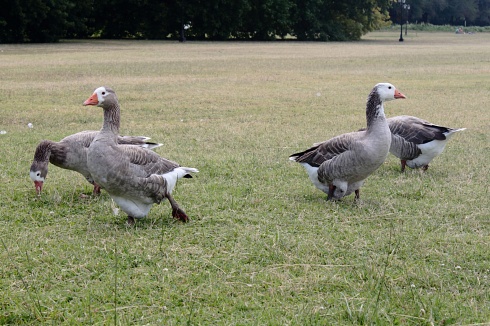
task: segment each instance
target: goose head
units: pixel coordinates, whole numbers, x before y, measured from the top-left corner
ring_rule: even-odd
[[[30,171],[30,177],[31,179],[34,183],[37,195],[39,196],[41,194],[42,188],[48,172],[48,164],[47,162],[39,161],[34,161],[31,166]]]
[[[102,86],[98,88],[93,92],[93,94],[82,104],[85,106],[89,105],[103,107],[105,103],[106,105],[112,102],[117,101],[117,99],[115,93],[111,88]]]
[[[395,86],[389,83],[379,83],[375,86],[374,90],[375,89],[381,101],[388,101],[398,99],[404,99],[407,97],[406,96],[397,90]]]
[[[48,140],[42,140],[36,148],[33,161],[30,168],[30,178],[34,183],[37,195],[39,196],[41,192],[43,185],[48,173],[48,165],[51,152],[52,142]]]

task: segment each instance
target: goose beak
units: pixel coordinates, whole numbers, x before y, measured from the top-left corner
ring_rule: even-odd
[[[43,184],[43,182],[39,181],[34,181],[34,183],[36,191],[37,196],[40,196]]]
[[[84,106],[91,105],[98,105],[99,101],[98,102],[98,97],[96,93],[93,93],[86,101],[85,100],[83,104]]]
[[[400,92],[396,89],[395,88],[394,98],[397,99],[406,99],[406,96]]]

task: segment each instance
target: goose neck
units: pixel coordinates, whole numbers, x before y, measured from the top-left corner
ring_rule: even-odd
[[[373,93],[369,96],[366,107],[366,111],[367,129],[369,130],[373,128],[378,122],[386,122],[386,118],[385,118],[383,102],[376,93]]]
[[[37,147],[34,156],[34,160],[40,162],[46,162],[48,161],[51,154],[51,150],[52,148],[53,142],[52,142],[48,140],[43,140]]]
[[[120,122],[120,110],[119,105],[115,104],[114,104],[107,107],[104,107],[104,121],[103,126],[101,131],[104,132],[109,132],[114,134],[117,135],[119,134]]]

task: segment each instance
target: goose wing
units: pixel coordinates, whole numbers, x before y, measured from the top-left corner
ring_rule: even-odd
[[[164,174],[170,172],[181,165],[170,160],[164,158],[152,151],[148,149],[136,146],[128,145],[120,145],[118,146],[121,150],[121,154],[129,161],[131,172],[141,177],[148,177],[153,174]]]
[[[142,147],[149,149],[153,149],[162,146],[162,144],[161,143],[149,142],[151,138],[143,136],[118,136],[118,141],[117,139],[118,144],[134,145]]]
[[[67,136],[62,139],[61,139],[59,143],[67,144],[67,146],[79,148],[88,148],[95,137],[97,135],[98,131],[83,131]]]
[[[314,167],[319,167],[323,163],[336,157],[350,150],[353,143],[359,139],[365,132],[363,131],[358,131],[340,135],[324,142],[316,143],[310,148],[302,152],[291,154],[290,159],[300,163],[306,163]]]
[[[76,144],[80,147],[88,148],[93,140],[100,131],[89,130],[85,131],[82,131],[68,136],[59,141],[74,146],[71,144]],[[153,142],[148,142],[151,138],[144,136],[118,136],[117,140],[117,144],[134,145],[151,149],[162,146],[162,144]]]
[[[408,142],[416,144],[424,144],[434,140],[445,140],[446,138],[445,133],[451,130],[451,128],[449,128],[433,124],[425,120],[411,116],[398,116],[387,119],[390,130],[392,134],[401,137]]]

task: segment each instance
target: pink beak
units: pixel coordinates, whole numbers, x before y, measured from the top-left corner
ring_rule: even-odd
[[[39,181],[34,181],[36,192],[38,196],[40,196],[43,184],[43,182]]]
[[[406,96],[400,92],[396,89],[395,90],[394,98],[397,99],[406,99]]]
[[[98,105],[99,101],[96,93],[93,93],[86,101],[85,100],[83,104],[84,106],[91,105]]]

